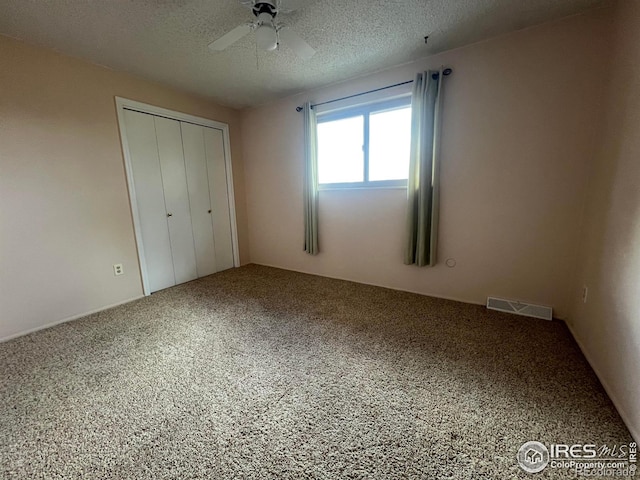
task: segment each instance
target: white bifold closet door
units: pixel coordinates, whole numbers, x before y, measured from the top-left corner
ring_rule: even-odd
[[[234,266],[229,203],[222,131],[125,109],[125,121],[143,249],[143,254],[149,289],[152,292],[230,268]]]
[[[176,285],[198,278],[194,245],[194,237],[192,231],[192,222],[189,201],[180,127],[179,122],[161,117],[154,117],[163,188],[168,230],[171,246],[172,259]]]
[[[233,267],[233,254],[229,202],[228,203],[226,172],[224,158],[224,148],[222,131],[188,123],[181,122],[182,135],[189,196],[193,220],[193,230],[198,276],[202,276]]]

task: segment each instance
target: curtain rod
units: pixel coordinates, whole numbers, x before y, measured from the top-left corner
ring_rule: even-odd
[[[410,80],[379,88],[355,94],[331,100],[311,105],[311,108],[318,106],[352,98],[367,94],[376,92],[399,86],[409,84],[414,82],[414,80]],[[446,76],[450,75],[452,72],[452,68],[447,68],[443,70],[443,75]],[[303,107],[299,106],[295,108],[297,112],[303,111]],[[437,73],[433,75],[433,78],[437,78]]]

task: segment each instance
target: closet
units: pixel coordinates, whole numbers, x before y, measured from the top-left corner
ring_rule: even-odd
[[[124,108],[123,115],[129,158],[129,173],[133,186],[131,200],[137,208],[137,225],[141,265],[149,293],[233,267],[234,262],[230,208],[224,147],[223,130],[217,129]]]

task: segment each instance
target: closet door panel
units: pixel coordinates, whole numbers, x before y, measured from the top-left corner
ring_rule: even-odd
[[[160,290],[175,285],[174,272],[164,198],[163,186],[156,139],[156,134],[153,116],[124,109],[124,114],[136,199],[143,248],[149,287],[150,292]]]
[[[227,184],[223,137],[222,131],[214,128],[203,128],[205,143],[205,150],[209,180],[210,200],[212,206],[214,239],[217,272],[234,267],[229,203],[227,189]]]
[[[205,152],[204,133],[205,128],[181,121],[181,127],[189,198],[191,209],[191,218],[194,238],[197,272],[199,278],[216,272],[216,257],[214,243],[214,236],[212,220],[212,210],[210,196]]]
[[[171,247],[176,283],[183,283],[197,278],[196,263],[190,211],[181,135],[179,122],[161,117],[154,117],[156,129],[158,150],[160,161]]]

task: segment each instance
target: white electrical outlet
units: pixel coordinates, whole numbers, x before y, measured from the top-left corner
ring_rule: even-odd
[[[582,289],[582,299],[583,303],[587,303],[588,292],[588,288],[585,284]]]
[[[118,276],[124,274],[123,267],[123,265],[121,264],[114,264],[113,267],[114,271],[114,275]]]

